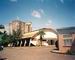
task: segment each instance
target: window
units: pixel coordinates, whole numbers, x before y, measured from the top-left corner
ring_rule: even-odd
[[[64,39],[64,45],[67,46],[71,46],[72,44],[72,39]]]

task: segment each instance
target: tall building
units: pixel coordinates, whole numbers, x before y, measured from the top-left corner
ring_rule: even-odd
[[[30,22],[24,22],[17,20],[15,20],[10,23],[9,24],[9,33],[12,34],[14,29],[14,31],[15,31],[20,28],[23,35],[24,34],[28,32],[31,32],[32,30],[32,23]]]

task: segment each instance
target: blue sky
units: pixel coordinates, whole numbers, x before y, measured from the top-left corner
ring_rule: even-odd
[[[47,27],[58,28],[71,26],[75,26],[75,0],[0,0],[0,24],[4,24],[4,25],[9,23],[10,22],[15,19],[17,19],[17,17],[23,21],[28,22],[32,22],[32,26],[34,30],[35,29]]]

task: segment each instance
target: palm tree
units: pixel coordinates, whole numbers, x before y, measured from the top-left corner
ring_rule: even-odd
[[[40,44],[41,47],[42,45],[43,36],[45,35],[45,34],[43,30],[39,30],[38,35],[40,35],[40,40],[39,38]]]

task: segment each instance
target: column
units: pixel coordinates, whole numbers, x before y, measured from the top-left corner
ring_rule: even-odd
[[[26,39],[24,42],[24,46],[26,46]]]
[[[20,42],[20,48],[22,44],[22,39]]]
[[[30,47],[31,45],[31,40],[33,39],[30,39],[29,44]]]

